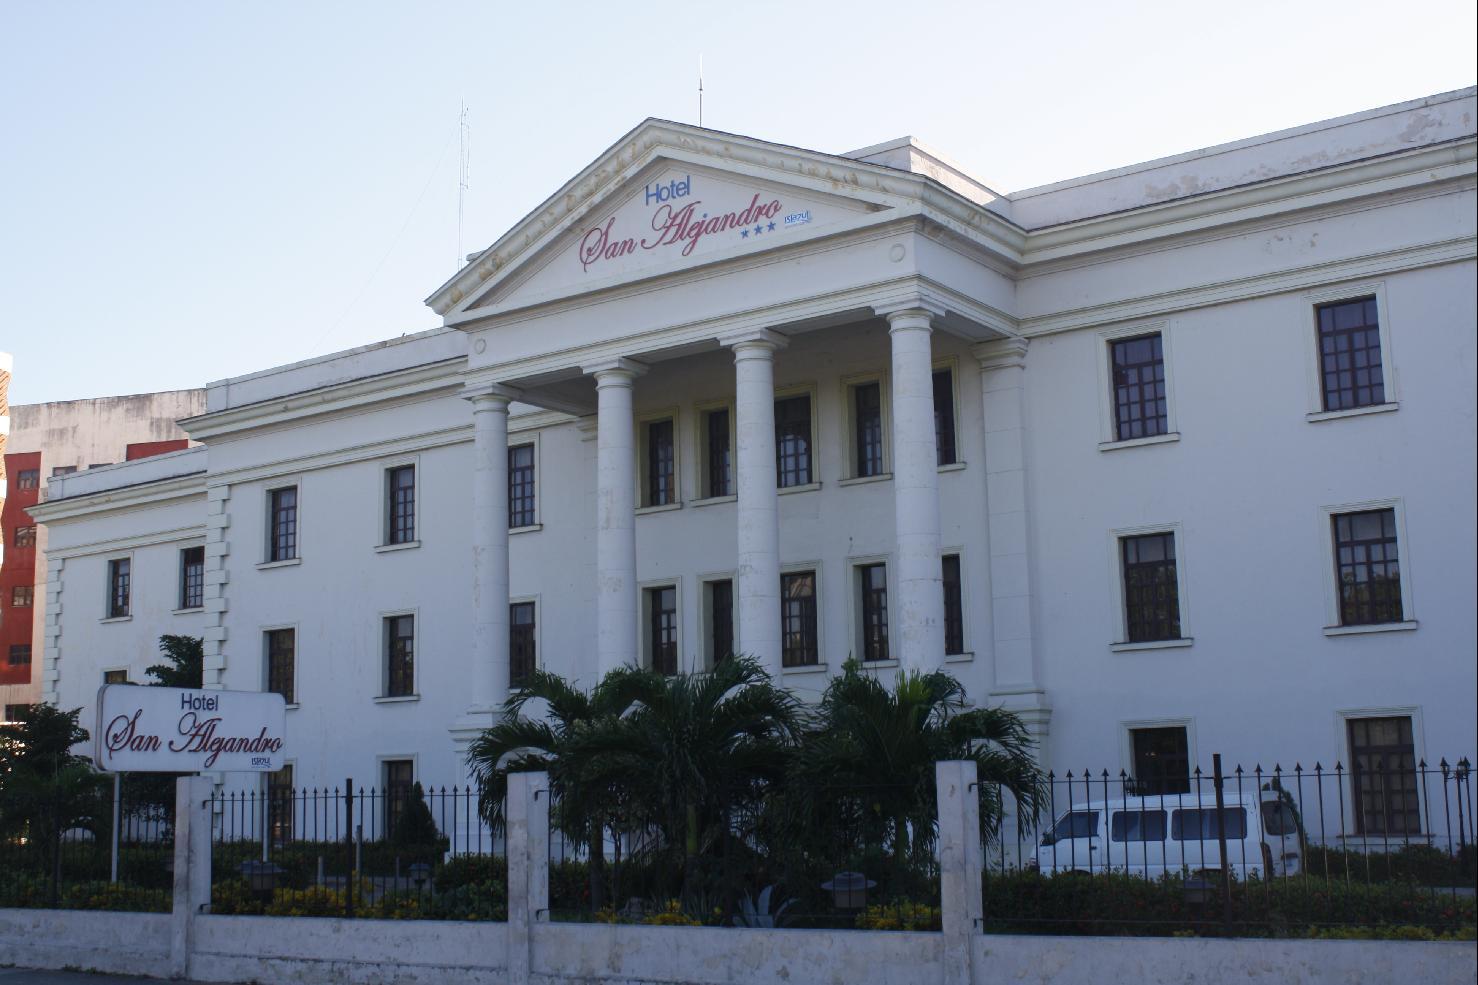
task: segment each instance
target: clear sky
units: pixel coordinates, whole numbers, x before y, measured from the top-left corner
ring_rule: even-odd
[[[22,403],[186,387],[437,325],[422,299],[456,270],[459,106],[466,99],[472,131],[464,252],[483,248],[644,117],[695,122],[697,59],[704,57],[707,126],[835,153],[909,134],[936,146],[1000,192],[1018,189],[1469,85],[1476,77],[1474,0],[1291,0],[1213,4],[1100,2],[1012,3],[911,0],[832,2],[453,3],[449,2],[0,2],[0,348],[16,356],[11,402]]]

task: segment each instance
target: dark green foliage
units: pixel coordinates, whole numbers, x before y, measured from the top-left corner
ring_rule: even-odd
[[[150,666],[145,670],[146,675],[155,678],[150,686],[200,689],[203,685],[203,638],[180,635],[165,635],[160,637],[158,648],[168,662]]]
[[[426,801],[422,785],[418,781],[413,785],[390,834],[389,843],[403,853],[403,859],[406,863],[423,862],[429,863],[439,858],[446,849],[447,840],[441,836]]]
[[[1405,882],[1425,886],[1445,887],[1458,886],[1473,889],[1478,878],[1478,851],[1473,844],[1464,845],[1455,856],[1431,846],[1412,844],[1388,853],[1375,851],[1365,852],[1308,846],[1305,853],[1304,870],[1308,875],[1336,880],[1351,880],[1359,882]]]

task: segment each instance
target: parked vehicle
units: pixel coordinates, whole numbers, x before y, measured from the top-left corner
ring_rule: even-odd
[[[1062,812],[1043,836],[1035,854],[1036,867],[1044,874],[1122,872],[1154,879],[1166,873],[1219,872],[1223,867],[1219,836],[1222,825],[1213,796],[1190,794],[1164,794],[1085,802]],[[1297,821],[1292,808],[1273,791],[1225,795],[1223,803],[1227,855],[1232,871],[1239,878],[1294,875],[1300,870],[1302,850]]]

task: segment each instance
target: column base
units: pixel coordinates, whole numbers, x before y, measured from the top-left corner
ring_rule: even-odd
[[[1034,757],[1042,769],[1048,769],[1050,761],[1048,746],[1052,708],[1048,701],[1045,689],[1030,685],[1013,686],[1005,685],[991,690],[988,695],[988,702],[1014,714],[1020,719],[1036,744]]]
[[[469,745],[481,732],[490,727],[496,722],[500,714],[497,708],[469,708],[460,715],[447,727],[453,743],[455,760],[459,769],[465,770],[465,759]]]

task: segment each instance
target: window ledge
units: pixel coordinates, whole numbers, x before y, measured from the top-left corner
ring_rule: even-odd
[[[672,511],[681,509],[684,504],[680,501],[674,503],[652,506],[637,507],[634,512],[638,516]]]
[[[937,466],[937,472],[941,473],[962,471],[966,469],[968,463],[961,461],[950,463]]]
[[[790,675],[824,673],[827,671],[827,666],[824,662],[815,664],[784,667],[781,668],[782,675]]]
[[[893,477],[892,472],[884,472],[876,475],[864,476],[856,476],[839,480],[838,485],[843,487],[861,485],[886,481],[891,481]]]
[[[1323,630],[1324,635],[1331,637],[1416,630],[1420,624],[1415,620],[1409,620],[1400,622],[1353,625],[1326,626]]]
[[[731,495],[716,496],[699,499],[691,502],[692,507],[699,507],[731,503],[737,502],[737,495],[729,494]]]
[[[372,699],[376,704],[395,704],[419,701],[421,696],[417,694],[398,696],[377,696]]]
[[[418,548],[422,545],[419,539],[407,542],[391,544],[382,544],[374,547],[375,553],[385,553]]]
[[[777,494],[783,496],[797,493],[801,493],[818,490],[822,488],[822,483],[818,482],[786,487],[777,487]]]
[[[1176,442],[1180,441],[1180,433],[1177,431],[1148,437],[1133,439],[1106,441],[1098,443],[1098,450],[1106,451]]]
[[[508,533],[510,536],[518,534],[531,533],[540,531],[544,528],[542,523],[536,523],[515,527],[509,528]]]
[[[964,663],[973,661],[974,657],[973,652],[965,652],[956,654],[947,654],[945,657],[945,663]]]
[[[262,562],[255,565],[257,570],[265,570],[299,565],[303,562],[301,558],[286,559],[286,560]]]
[[[203,606],[184,607],[172,610],[172,615],[184,615],[200,613],[204,612],[204,607]]]
[[[120,623],[129,621],[133,618],[131,614],[122,616],[105,617],[99,620],[100,624],[105,624]]]
[[[296,710],[300,708],[301,704],[297,702],[290,702],[285,704],[285,710]]]
[[[865,661],[859,665],[865,670],[876,670],[900,667],[900,660],[891,658],[886,660],[874,661]]]
[[[1110,651],[1115,652],[1128,652],[1189,647],[1193,645],[1195,638],[1186,637],[1174,639],[1138,642],[1123,642],[1110,644]]]
[[[1317,422],[1370,415],[1395,411],[1399,409],[1399,402],[1394,401],[1385,403],[1332,411],[1325,411],[1306,414],[1306,422]]]

